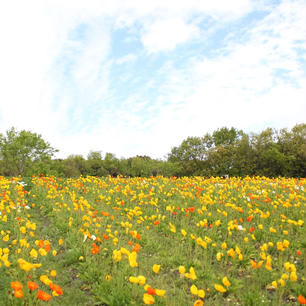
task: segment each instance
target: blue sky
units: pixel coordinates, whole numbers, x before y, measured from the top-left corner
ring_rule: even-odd
[[[224,126],[237,128],[249,132],[259,132],[268,127],[289,129],[296,124],[305,122],[306,104],[306,0],[223,0],[209,1],[187,0],[135,0],[131,1],[67,0],[25,1],[3,1],[0,5],[0,35],[1,39],[0,60],[0,132],[4,133],[13,126],[19,130],[24,129],[41,134],[51,145],[60,150],[57,157],[66,157],[71,154],[82,154],[85,158],[91,150],[114,153],[118,158],[145,155],[161,159],[188,136],[202,136]]]

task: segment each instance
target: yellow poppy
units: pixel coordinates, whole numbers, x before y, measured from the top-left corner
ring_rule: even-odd
[[[143,298],[143,302],[147,305],[155,304],[154,303],[155,301],[153,296],[147,293],[144,293]]]
[[[225,293],[227,291],[223,286],[219,284],[215,284],[214,286],[217,291],[223,293]]]

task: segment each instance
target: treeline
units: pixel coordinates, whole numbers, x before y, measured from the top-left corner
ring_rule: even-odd
[[[199,175],[208,177],[213,176],[221,176],[225,174],[232,176],[257,176],[276,177],[280,176],[289,177],[306,177],[306,124],[301,124],[294,126],[289,132],[287,129],[275,130],[268,128],[258,134],[251,133],[247,134],[240,130],[233,128],[222,128],[215,131],[211,134],[207,134],[202,137],[189,137],[178,147],[173,147],[168,157],[169,161],[179,163],[181,171],[176,174],[181,175]]]
[[[107,153],[103,156],[100,151],[91,151],[85,159],[82,155],[71,155],[64,159],[55,159],[54,156],[57,151],[38,134],[23,130],[19,132],[13,128],[7,131],[5,135],[0,135],[0,175],[7,176],[30,176],[34,174],[53,175],[60,177],[95,176],[120,175],[134,177],[145,177],[158,175],[169,176],[203,176],[207,177],[227,175],[234,176],[257,176],[276,177],[280,176],[289,177],[306,177],[306,124],[298,124],[290,130],[286,129],[277,130],[269,128],[257,134],[253,133],[248,134],[234,128],[228,128],[224,127],[202,137],[188,137],[177,147],[173,147],[165,160],[153,159],[148,156],[137,156],[129,158],[117,158],[113,153]]]

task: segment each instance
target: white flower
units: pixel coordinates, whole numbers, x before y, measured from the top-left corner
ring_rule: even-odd
[[[96,240],[96,236],[94,234],[93,236],[92,234],[91,239],[95,241]]]
[[[238,229],[240,230],[244,230],[244,228],[240,225],[238,225]]]
[[[85,242],[88,236],[85,234],[84,237],[83,242]]]

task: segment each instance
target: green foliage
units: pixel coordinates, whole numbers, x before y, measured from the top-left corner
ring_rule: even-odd
[[[15,176],[20,175],[29,174],[30,171],[37,163],[49,161],[56,151],[55,149],[42,139],[41,135],[27,131],[23,130],[19,132],[14,129],[16,128],[12,128],[6,132],[6,136],[1,135],[0,140],[0,157],[3,163],[2,164],[4,174],[11,176]]]
[[[243,135],[243,131],[239,131],[232,127],[233,128],[229,129],[225,127],[222,128],[217,130],[213,132],[212,137],[213,141],[215,146],[219,146],[221,145],[226,146],[231,145],[235,143],[239,140],[239,137]]]
[[[77,177],[86,173],[86,166],[85,159],[80,155],[70,155],[64,160],[63,161],[63,171],[65,176],[68,177]]]
[[[305,177],[306,169],[306,124],[298,124],[289,131],[287,129],[275,130],[269,128],[257,134],[252,133],[248,134],[234,128],[221,127],[211,134],[207,133],[202,137],[187,137],[178,147],[173,147],[168,155],[167,160],[153,159],[148,156],[138,156],[118,159],[113,153],[106,153],[104,158],[101,151],[90,151],[86,159],[81,155],[71,155],[64,159],[51,159],[56,151],[37,134],[26,131],[18,132],[13,128],[6,132],[6,136],[0,135],[0,175],[11,176],[21,175],[30,177],[34,174],[53,175],[59,177],[98,176],[115,176],[119,175],[131,177],[172,176],[180,177],[185,176],[203,176],[207,177],[227,175],[234,176],[248,176],[257,175],[269,177]]]

